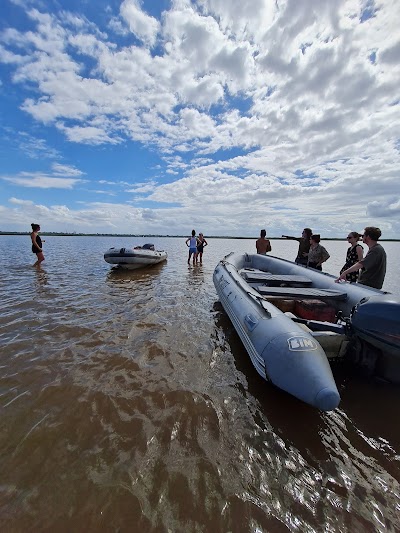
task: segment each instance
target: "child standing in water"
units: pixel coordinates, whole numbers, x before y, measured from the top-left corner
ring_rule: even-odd
[[[45,260],[42,248],[42,242],[41,237],[37,234],[40,230],[40,225],[32,223],[31,225],[32,229],[31,235],[32,245],[32,252],[36,254],[37,258],[37,262],[33,265],[35,266],[39,265],[41,262]]]
[[[192,255],[193,255],[193,265],[195,265],[197,256],[197,249],[198,239],[197,239],[195,230],[193,228],[192,232],[192,236],[187,239],[185,244],[189,247],[188,264],[190,264],[190,260]]]

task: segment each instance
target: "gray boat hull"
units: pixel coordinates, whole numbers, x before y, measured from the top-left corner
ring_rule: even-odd
[[[400,303],[389,296],[385,292],[358,284],[335,283],[335,277],[273,256],[230,253],[216,266],[213,276],[214,285],[221,302],[241,339],[257,372],[264,378],[301,400],[324,411],[332,410],[339,404],[340,398],[325,351],[320,344],[329,333],[329,341],[336,336],[347,339],[353,335],[367,339],[379,348],[388,344],[386,331],[380,334],[378,342],[364,326],[360,313],[364,309],[370,312],[385,310],[392,314],[394,307],[399,317]],[[314,332],[280,310],[270,302],[280,298],[314,298],[327,301],[339,316],[344,317],[343,326],[331,323],[327,327],[327,332]],[[397,344],[393,348],[393,339],[389,351],[392,358],[382,357],[381,361],[392,370],[393,362],[400,362],[400,352]],[[334,331],[342,327],[347,335],[340,335]],[[351,322],[353,312],[356,327],[352,329]],[[380,324],[389,324],[384,315]],[[397,325],[396,321],[391,327],[396,332]],[[324,330],[323,323],[318,323],[319,329]],[[368,306],[359,303],[370,300]],[[285,283],[288,278],[292,283]],[[387,305],[389,298],[392,303]]]
[[[314,338],[273,305],[261,299],[260,295],[245,282],[233,265],[220,263],[214,271],[213,280],[220,300],[244,345],[256,370],[263,378],[271,381],[274,385],[307,403],[324,411],[331,411],[339,405],[340,397],[325,352]]]
[[[104,260],[108,263],[125,269],[134,270],[154,265],[164,261],[167,259],[167,252],[153,249],[147,249],[140,247],[135,248],[111,248],[104,253]]]

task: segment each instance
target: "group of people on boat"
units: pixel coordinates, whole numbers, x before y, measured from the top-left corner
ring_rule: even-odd
[[[346,260],[336,281],[340,281],[345,280],[351,282],[358,282],[368,286],[380,289],[382,288],[386,272],[386,253],[384,249],[378,242],[381,235],[381,230],[376,227],[369,226],[364,229],[363,235],[353,231],[348,234],[347,239],[350,245],[346,254]],[[330,255],[324,246],[320,244],[321,238],[319,234],[313,234],[311,228],[304,228],[301,237],[295,237],[282,235],[283,238],[295,240],[299,243],[297,255],[295,259],[296,263],[322,271],[322,264],[329,259]],[[266,232],[263,228],[260,233],[260,237],[256,242],[256,249],[258,254],[265,254],[272,249],[270,242],[266,237]],[[360,238],[368,247],[368,251],[364,258],[364,249],[359,243]]]
[[[202,259],[203,255],[204,247],[208,245],[207,241],[204,237],[203,233],[200,232],[198,236],[196,236],[196,232],[193,228],[191,236],[186,239],[186,245],[188,246],[189,250],[188,260],[188,264],[190,264],[191,257],[193,256],[193,265],[198,263],[202,264]]]

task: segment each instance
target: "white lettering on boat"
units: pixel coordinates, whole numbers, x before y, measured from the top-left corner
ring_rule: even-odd
[[[304,351],[317,350],[319,345],[312,339],[307,337],[302,337],[292,337],[287,339],[289,347],[289,350],[294,351]]]

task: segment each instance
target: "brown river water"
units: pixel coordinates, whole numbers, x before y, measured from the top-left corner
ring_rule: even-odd
[[[39,268],[31,267],[36,257],[30,252],[30,236],[2,236],[0,339],[0,523],[2,532],[342,532],[400,532],[400,466],[399,387],[357,375],[338,362],[333,369],[342,401],[337,410],[324,414],[278,390],[259,377],[217,298],[211,275],[218,261],[231,250],[254,252],[254,240],[209,239],[202,266],[188,266],[185,239],[171,238],[144,239],[100,237],[44,237],[45,263]],[[113,270],[102,257],[110,246],[131,246],[151,242],[170,253],[167,262],[148,269],[126,272]],[[384,287],[400,296],[399,285],[400,243],[384,242],[390,264]],[[331,256],[324,270],[337,274],[344,261],[347,242],[324,242]],[[294,241],[272,241],[272,254],[293,260],[298,246]]]

